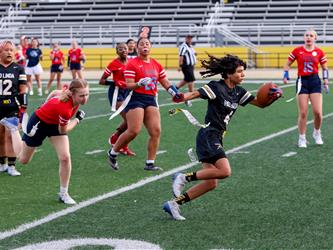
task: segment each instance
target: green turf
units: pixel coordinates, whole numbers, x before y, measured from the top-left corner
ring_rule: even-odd
[[[158,245],[165,249],[332,249],[333,243],[332,181],[333,175],[332,165],[333,157],[331,153],[333,128],[330,117],[324,120],[323,131],[325,143],[322,147],[314,145],[311,139],[312,125],[309,125],[308,136],[311,145],[304,150],[296,148],[297,134],[296,130],[288,133],[243,149],[239,152],[229,155],[233,173],[231,177],[221,182],[216,190],[182,207],[182,213],[188,219],[182,222],[172,221],[161,209],[163,202],[171,198],[171,177],[166,177],[133,190],[95,204],[45,224],[0,241],[0,249],[9,249],[39,242],[75,238],[104,238],[142,240]],[[143,170],[146,151],[147,134],[144,130],[130,145],[139,155],[133,158],[119,157],[120,170],[116,172],[111,170],[107,163],[105,151],[87,156],[85,152],[99,149],[108,150],[107,138],[121,120],[108,121],[108,116],[84,120],[70,135],[73,170],[70,189],[72,196],[78,201],[83,201],[137,182],[156,173],[148,173]],[[17,165],[23,176],[15,178],[1,173],[0,180],[3,187],[0,192],[1,233],[68,207],[57,202],[56,197],[59,187],[57,159],[50,144],[46,142],[27,166]],[[226,150],[296,125],[297,111],[295,102],[288,103],[284,101],[293,96],[294,88],[285,88],[285,97],[267,109],[259,109],[250,105],[244,108],[240,108],[232,119],[224,142]],[[196,127],[190,125],[181,113],[169,118],[167,111],[175,105],[168,105],[170,98],[164,91],[160,91],[159,100],[161,105],[162,127],[162,136],[160,150],[168,151],[158,156],[157,163],[167,171],[190,162],[186,154],[187,149],[195,146]],[[109,110],[104,93],[97,94],[92,91],[89,102],[84,109],[88,116],[107,114]],[[194,102],[190,109],[193,115],[202,123],[207,105],[205,101]],[[325,114],[329,113],[333,102],[332,97],[324,96],[324,106]],[[30,100],[31,108],[40,104],[42,99],[34,97]],[[110,247],[88,246],[74,249],[110,249]],[[288,152],[297,152],[295,156],[281,157]],[[259,85],[244,85],[249,89],[255,89]],[[190,170],[200,169],[199,164]]]

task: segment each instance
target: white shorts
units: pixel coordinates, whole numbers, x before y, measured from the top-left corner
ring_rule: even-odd
[[[41,65],[40,64],[39,62],[36,66],[30,67],[25,67],[25,71],[26,75],[39,75],[43,73],[43,70]]]

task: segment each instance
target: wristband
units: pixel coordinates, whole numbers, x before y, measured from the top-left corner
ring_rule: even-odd
[[[327,79],[327,81],[329,77],[329,73],[328,69],[323,69],[322,76],[324,80]]]
[[[167,90],[170,95],[174,96],[178,94],[179,92],[176,86],[175,85],[171,85]]]
[[[289,71],[285,70],[283,76],[283,78],[287,78],[285,79],[290,80],[289,75]]]

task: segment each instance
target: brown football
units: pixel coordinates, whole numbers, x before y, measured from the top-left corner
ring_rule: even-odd
[[[279,87],[275,84],[271,82],[267,83],[265,83],[258,89],[256,97],[259,104],[263,106],[267,106],[272,103],[271,98],[269,95],[270,88],[277,88]]]

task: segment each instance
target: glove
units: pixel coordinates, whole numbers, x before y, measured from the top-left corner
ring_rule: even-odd
[[[122,89],[126,89],[127,87],[126,82],[124,81],[119,81],[115,82],[115,85]]]
[[[84,119],[85,115],[85,112],[82,110],[78,110],[75,117],[77,120],[79,122]]]
[[[279,88],[270,88],[269,91],[268,95],[270,96],[273,101],[275,101],[281,97],[282,97],[283,93],[283,91]]]
[[[329,94],[329,85],[328,84],[324,84],[323,86],[323,90],[324,89],[326,94]]]
[[[149,77],[144,77],[146,78],[142,78],[137,82],[137,86],[139,87],[144,86],[148,86],[146,85],[150,84],[152,79]]]
[[[172,97],[173,102],[177,103],[184,102],[184,94],[183,93],[179,93]]]

